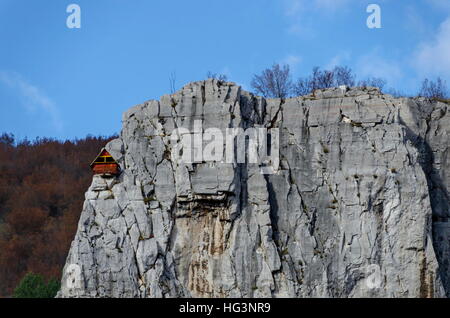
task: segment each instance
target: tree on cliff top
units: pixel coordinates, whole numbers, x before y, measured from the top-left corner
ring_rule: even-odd
[[[293,88],[293,93],[297,96],[307,95],[317,89],[323,89],[337,87],[344,85],[351,87],[355,86],[356,82],[355,83],[356,76],[353,72],[352,69],[346,66],[336,66],[332,69],[326,70],[322,70],[318,67],[313,67],[311,75],[304,77],[300,77],[295,84]],[[381,91],[386,83],[385,79],[373,77],[358,81],[358,86],[365,87],[371,86],[378,87]]]
[[[218,73],[214,73],[210,71],[208,71],[206,75],[206,78],[209,79],[215,79],[219,81],[224,81],[225,83],[228,79],[227,75]]]
[[[355,86],[356,82],[356,77],[351,68],[344,66],[337,66],[328,70],[323,70],[318,67],[314,67],[310,75],[304,77],[300,77],[294,84],[292,81],[289,66],[285,65],[274,64],[271,68],[266,69],[259,75],[254,75],[251,85],[255,93],[267,98],[285,98],[291,96],[301,96],[309,94],[318,89],[323,89],[345,85],[351,87]],[[362,86],[374,86],[382,89],[387,81],[380,78],[369,78],[358,82]]]
[[[419,96],[432,99],[445,99],[449,97],[449,93],[447,87],[446,82],[439,77],[435,80],[437,81],[429,80],[427,77],[424,81],[423,79],[421,90],[419,94]]]
[[[287,65],[280,66],[279,64],[275,64],[270,68],[265,69],[260,75],[254,75],[254,76],[251,82],[251,87],[259,94],[266,98],[285,98],[290,96],[293,86],[291,78],[289,66]]]

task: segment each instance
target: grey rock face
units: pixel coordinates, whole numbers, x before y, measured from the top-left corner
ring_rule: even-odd
[[[232,83],[210,80],[189,84],[175,94],[163,96],[160,101],[148,101],[124,113],[121,137],[107,144],[107,149],[120,164],[124,172],[119,177],[110,179],[95,175],[88,191],[76,235],[67,258],[59,297],[445,297],[450,291],[450,242],[449,203],[450,157],[448,153],[450,122],[446,104],[429,102],[419,99],[396,99],[375,89],[340,88],[318,91],[311,95],[284,100],[256,97]],[[202,120],[202,129],[250,128],[255,127],[278,128],[280,133],[280,167],[274,174],[262,175],[258,164],[215,162],[186,163],[175,158],[182,139],[175,141],[171,138],[176,128],[186,128],[195,136],[195,120]]]

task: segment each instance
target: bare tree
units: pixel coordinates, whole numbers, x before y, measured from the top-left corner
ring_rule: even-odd
[[[0,144],[2,144],[10,146],[14,145],[15,140],[15,136],[13,134],[3,133],[4,134],[0,135]]]
[[[293,88],[293,93],[299,96],[308,94],[312,92],[317,89],[322,89],[340,86],[343,85],[354,86],[355,82],[355,76],[350,68],[346,66],[337,66],[331,70],[322,70],[318,67],[314,67],[310,76],[301,78],[298,79]]]
[[[174,94],[176,90],[175,88],[176,80],[176,72],[172,71],[169,77],[169,81],[171,94]]]
[[[322,84],[319,83],[323,83],[328,80],[323,78],[319,67],[314,67],[312,71],[312,75],[308,77],[299,78],[296,83],[293,89],[293,90],[295,94],[300,96],[302,95],[306,95],[310,93],[316,89]],[[328,76],[330,75],[329,73]]]
[[[339,86],[344,85],[351,87],[355,86],[355,76],[350,68],[346,66],[336,66],[333,71],[334,75],[334,82],[335,86]]]
[[[423,80],[422,85],[421,91],[419,92],[419,96],[428,98],[433,99],[444,99],[448,98],[449,94],[445,80],[442,80],[439,76],[435,81],[427,79]]]
[[[329,88],[334,86],[334,72],[332,71],[326,70],[322,71],[319,67],[314,67],[313,70],[311,80],[311,91],[313,91],[316,89],[320,89]]]
[[[279,64],[275,64],[270,68],[266,69],[259,75],[254,75],[254,76],[251,82],[251,86],[255,91],[256,93],[260,94],[264,97],[269,98],[284,98],[289,97],[292,91],[293,86],[289,66],[287,65],[280,66]]]
[[[311,88],[311,83],[309,79],[307,78],[299,78],[295,84],[293,86],[293,91],[294,95],[299,96],[301,96],[306,95],[310,93],[312,89]]]
[[[359,87],[376,87],[380,89],[380,91],[383,90],[383,89],[386,84],[386,80],[382,78],[376,77],[370,77],[359,81],[358,84]]]
[[[223,74],[214,73],[210,71],[208,71],[206,76],[207,76],[208,79],[215,79],[219,81],[227,81],[228,79],[227,75]]]

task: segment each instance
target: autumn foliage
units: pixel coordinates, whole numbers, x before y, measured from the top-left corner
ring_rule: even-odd
[[[93,137],[65,142],[51,139],[37,139],[32,142],[27,140],[15,142],[12,135],[3,134],[0,138],[0,297],[9,297],[22,278],[29,272],[40,274],[47,280],[54,278],[59,280],[71,242],[75,234],[84,198],[84,194],[90,183],[92,175],[89,165],[101,148],[113,137]]]

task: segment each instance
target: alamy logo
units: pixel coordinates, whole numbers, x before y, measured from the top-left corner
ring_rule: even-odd
[[[81,27],[81,9],[79,5],[77,4],[71,4],[67,6],[66,12],[71,14],[67,17],[66,24],[69,29],[75,29],[73,28],[80,29]]]
[[[194,131],[183,128],[178,128],[173,131],[171,135],[172,153],[171,151],[172,158],[178,162],[187,163],[217,162],[220,163],[241,163],[254,164],[258,165],[262,174],[272,174],[277,172],[279,167],[279,128],[254,127],[245,129],[241,128],[226,128],[225,132],[218,128],[209,128],[203,131],[202,120],[194,120]]]
[[[366,285],[368,289],[376,289],[381,287],[381,270],[379,265],[375,264],[370,264],[372,265],[367,266],[366,271],[366,280],[365,278]]]
[[[70,264],[66,269],[66,287],[69,289],[77,289],[81,288],[81,268],[79,265],[75,264]]]
[[[369,29],[379,29],[382,27],[381,24],[381,7],[377,4],[369,4],[366,10],[367,13],[371,13],[368,17],[366,21],[366,24]]]

